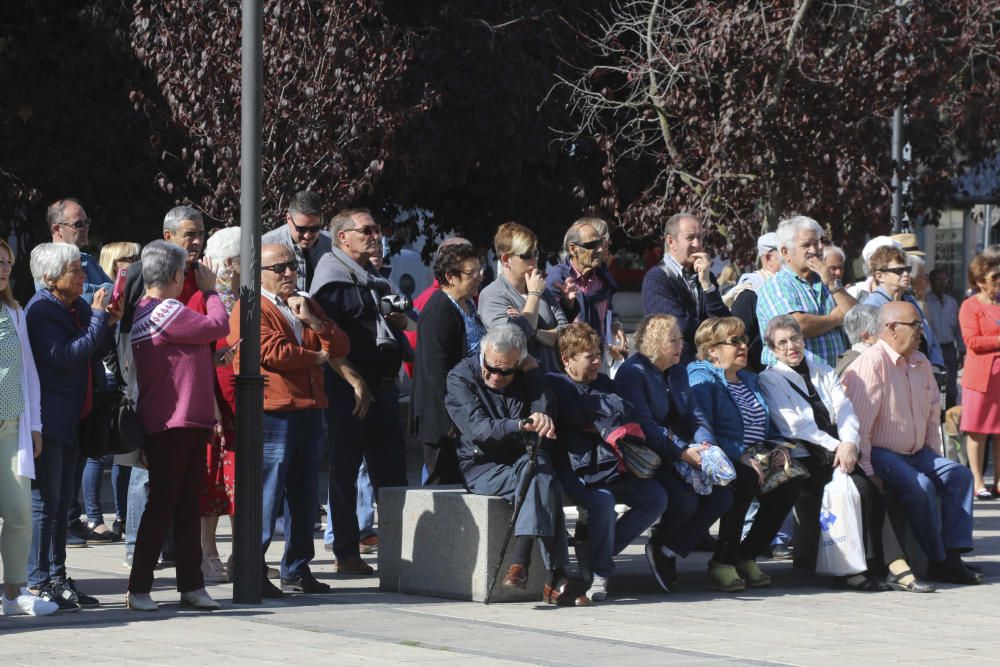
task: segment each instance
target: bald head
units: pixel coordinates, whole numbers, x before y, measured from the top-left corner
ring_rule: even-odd
[[[922,332],[922,320],[916,306],[904,301],[892,301],[883,305],[879,310],[880,339],[885,341],[893,350],[907,358],[919,349]]]
[[[264,244],[261,250],[261,288],[273,294],[279,295],[285,298],[295,293],[297,282],[297,272],[298,264],[291,250],[283,244]],[[272,269],[281,268],[280,272]]]

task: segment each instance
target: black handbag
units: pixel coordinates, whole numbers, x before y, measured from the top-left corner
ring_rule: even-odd
[[[80,453],[85,457],[97,459],[114,452],[116,436],[114,425],[120,392],[94,392],[90,412],[80,421],[78,430]]]
[[[117,436],[117,451],[108,453],[121,454],[130,453],[144,446],[146,438],[146,434],[142,425],[137,416],[134,404],[126,395],[122,394],[117,408],[115,422],[113,430]]]

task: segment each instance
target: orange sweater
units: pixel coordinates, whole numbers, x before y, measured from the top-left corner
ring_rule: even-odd
[[[261,301],[261,370],[266,379],[264,394],[264,410],[269,411],[283,411],[327,407],[328,403],[324,389],[323,367],[317,364],[319,350],[327,350],[331,359],[346,356],[350,347],[348,336],[324,315],[321,307],[310,299],[308,303],[313,313],[319,313],[324,325],[322,331],[314,332],[309,326],[303,326],[302,345],[297,344],[293,329],[274,303],[262,296]],[[228,341],[231,346],[240,338],[240,301],[230,314],[230,332]],[[239,372],[240,357],[238,348],[233,364],[235,372]]]

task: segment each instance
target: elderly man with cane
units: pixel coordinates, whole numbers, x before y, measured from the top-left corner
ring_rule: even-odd
[[[550,576],[542,591],[547,603],[567,605],[590,603],[584,595],[571,600],[565,568],[568,562],[561,489],[555,478],[550,458],[543,443],[535,453],[526,451],[525,436],[544,442],[556,437],[554,422],[549,413],[554,405],[541,372],[528,354],[525,334],[513,324],[499,324],[482,339],[479,357],[462,360],[447,376],[446,408],[459,434],[457,454],[467,490],[476,494],[501,496],[509,502],[519,502],[514,530],[515,542],[512,562],[502,581],[503,586],[518,588],[526,587],[534,539],[540,539],[542,557]],[[523,480],[529,478],[522,498],[515,498]]]

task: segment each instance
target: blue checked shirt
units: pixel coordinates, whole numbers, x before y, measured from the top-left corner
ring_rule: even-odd
[[[836,308],[836,303],[832,295],[816,274],[810,274],[811,281],[805,281],[786,266],[782,269],[758,291],[757,314],[761,333],[765,332],[768,322],[774,317],[785,314],[800,313],[814,315],[827,315]],[[834,368],[837,358],[845,351],[846,347],[841,327],[837,327],[825,333],[805,340],[805,348]],[[775,365],[776,359],[769,347],[765,346],[762,353],[761,362],[766,365]]]

